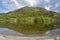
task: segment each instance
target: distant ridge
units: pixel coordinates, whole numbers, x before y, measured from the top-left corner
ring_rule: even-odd
[[[8,28],[15,30],[24,34],[40,34],[44,33],[49,30],[54,30],[52,29],[60,28],[60,14],[52,11],[49,11],[43,8],[35,7],[23,7],[23,8],[10,12],[9,12],[5,14],[1,14],[0,17],[1,21],[0,19],[0,25],[1,27],[6,26]],[[2,25],[1,26],[1,24],[2,24]]]

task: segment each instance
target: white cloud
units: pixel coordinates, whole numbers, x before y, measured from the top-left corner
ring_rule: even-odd
[[[58,12],[58,10],[53,10],[56,12]]]
[[[48,5],[50,6],[45,6],[46,11],[47,10],[51,10],[52,5]]]
[[[9,9],[9,7],[11,7],[10,3],[8,3],[12,1],[8,0],[2,0],[1,3],[3,7]]]
[[[55,8],[59,6],[59,4],[57,2],[55,5]]]
[[[0,4],[3,5],[4,8],[3,9],[5,8],[8,9],[7,11],[16,9],[21,8],[25,6],[34,6],[43,7],[48,10],[57,10],[55,9],[59,8],[60,5],[60,1],[59,3],[60,0],[58,1],[56,0],[0,0],[1,1]],[[57,2],[58,2],[58,3],[57,4]],[[56,5],[55,6],[55,4],[56,4]],[[12,9],[12,7],[13,7],[13,8]],[[59,9],[59,10],[60,10],[60,9]]]
[[[35,3],[36,5],[38,0],[25,0],[30,6],[34,6]]]
[[[16,5],[19,9],[20,7],[20,6],[17,0],[12,0]]]
[[[46,10],[50,10],[50,8],[46,6],[45,8]]]
[[[10,7],[12,6],[13,7],[13,4],[16,5],[16,7],[20,8],[25,6],[36,6],[38,4],[39,1],[39,4],[43,4],[42,1],[44,1],[44,3],[50,2],[50,0],[45,0],[45,1],[44,0],[20,0],[20,2],[18,0],[6,0],[6,1],[4,0],[2,1],[4,5]],[[13,4],[10,3],[10,2],[13,2]],[[23,3],[21,3],[22,1],[24,1]],[[26,3],[25,5],[24,3]],[[9,4],[10,3],[10,4]],[[24,5],[23,4],[24,4]]]
[[[0,11],[1,12],[7,12],[15,10],[18,8],[14,2],[10,0],[1,0],[0,5],[2,6],[0,8],[3,8],[1,10],[3,11]],[[21,5],[21,7],[22,7],[22,6]]]
[[[46,2],[50,3],[50,0],[43,0]]]

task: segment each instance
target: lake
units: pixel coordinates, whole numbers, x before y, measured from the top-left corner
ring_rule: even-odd
[[[7,28],[0,28],[0,34],[5,35],[10,35],[15,36],[19,36],[24,35],[22,33],[18,32],[15,31]],[[53,29],[55,30],[48,31],[42,35],[60,35],[60,28],[58,29]]]
[[[0,28],[0,34],[5,35],[11,35],[16,36],[23,35],[23,34],[10,29],[6,28]]]
[[[49,31],[46,32],[45,35],[60,35],[60,28],[59,28],[57,29],[56,29]]]

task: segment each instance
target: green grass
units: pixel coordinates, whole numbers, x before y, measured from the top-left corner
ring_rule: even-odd
[[[31,7],[26,7],[22,8],[18,10],[11,12],[9,12],[5,14],[0,14],[0,27],[5,27],[11,29],[12,29],[21,33],[26,34],[40,34],[44,33],[49,30],[54,30],[52,29],[60,28],[60,14],[55,12],[49,11],[46,10],[42,8],[38,8],[37,6],[37,8]]]

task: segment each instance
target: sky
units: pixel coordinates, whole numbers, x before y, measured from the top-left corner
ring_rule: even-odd
[[[26,6],[35,7],[42,7],[46,9],[47,10],[55,11],[56,12],[60,12],[60,0],[0,0],[0,13],[6,13],[14,10],[19,9]]]

